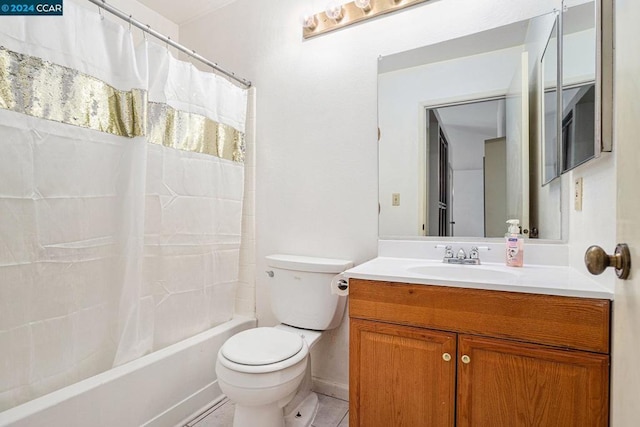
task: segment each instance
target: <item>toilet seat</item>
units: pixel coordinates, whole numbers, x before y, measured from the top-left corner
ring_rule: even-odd
[[[247,330],[239,333],[228,339],[219,351],[219,362],[227,368],[238,372],[251,373],[264,373],[278,371],[294,365],[306,357],[308,353],[308,346],[300,335],[271,327],[262,327]]]
[[[298,335],[271,327],[262,327],[247,330],[239,333],[233,336],[226,341],[221,350],[225,358],[230,361],[241,364],[254,366],[267,365],[283,361],[295,355],[302,349],[303,345],[302,338]]]

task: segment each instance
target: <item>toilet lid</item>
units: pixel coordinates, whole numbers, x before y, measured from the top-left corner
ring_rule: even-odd
[[[230,361],[240,364],[255,366],[273,364],[287,359],[298,353],[303,348],[303,339],[297,334],[280,330],[270,327],[248,329],[233,336],[226,341],[221,350],[223,356]]]

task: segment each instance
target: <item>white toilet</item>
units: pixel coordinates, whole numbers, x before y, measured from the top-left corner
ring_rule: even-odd
[[[270,297],[272,310],[281,324],[274,327],[260,327],[241,332],[228,339],[219,351],[216,364],[216,372],[220,388],[235,405],[234,427],[286,427],[310,426],[317,410],[318,402],[317,396],[311,390],[311,371],[309,351],[321,336],[323,330],[333,329],[339,325],[344,314],[346,296],[339,296],[331,292],[331,283],[338,274],[353,266],[352,261],[287,255],[271,255],[266,257],[270,284]]]

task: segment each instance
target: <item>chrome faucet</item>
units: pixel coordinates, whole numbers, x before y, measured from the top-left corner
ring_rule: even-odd
[[[445,248],[445,254],[443,259],[443,263],[451,264],[470,265],[480,265],[479,248],[476,246],[471,247],[468,256],[463,248],[459,249],[456,256],[454,257],[452,248],[449,244]],[[438,247],[443,247],[441,246],[435,246]]]
[[[472,259],[479,259],[479,251],[477,246],[473,246],[470,251],[469,254],[469,258]]]
[[[453,258],[453,254],[452,247],[449,245],[448,244],[445,248],[445,253],[444,257],[445,259],[449,258]]]

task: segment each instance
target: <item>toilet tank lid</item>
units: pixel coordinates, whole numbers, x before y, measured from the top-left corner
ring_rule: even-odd
[[[267,265],[270,267],[299,271],[323,273],[340,273],[352,267],[354,262],[347,260],[325,258],[280,254],[266,256]]]

